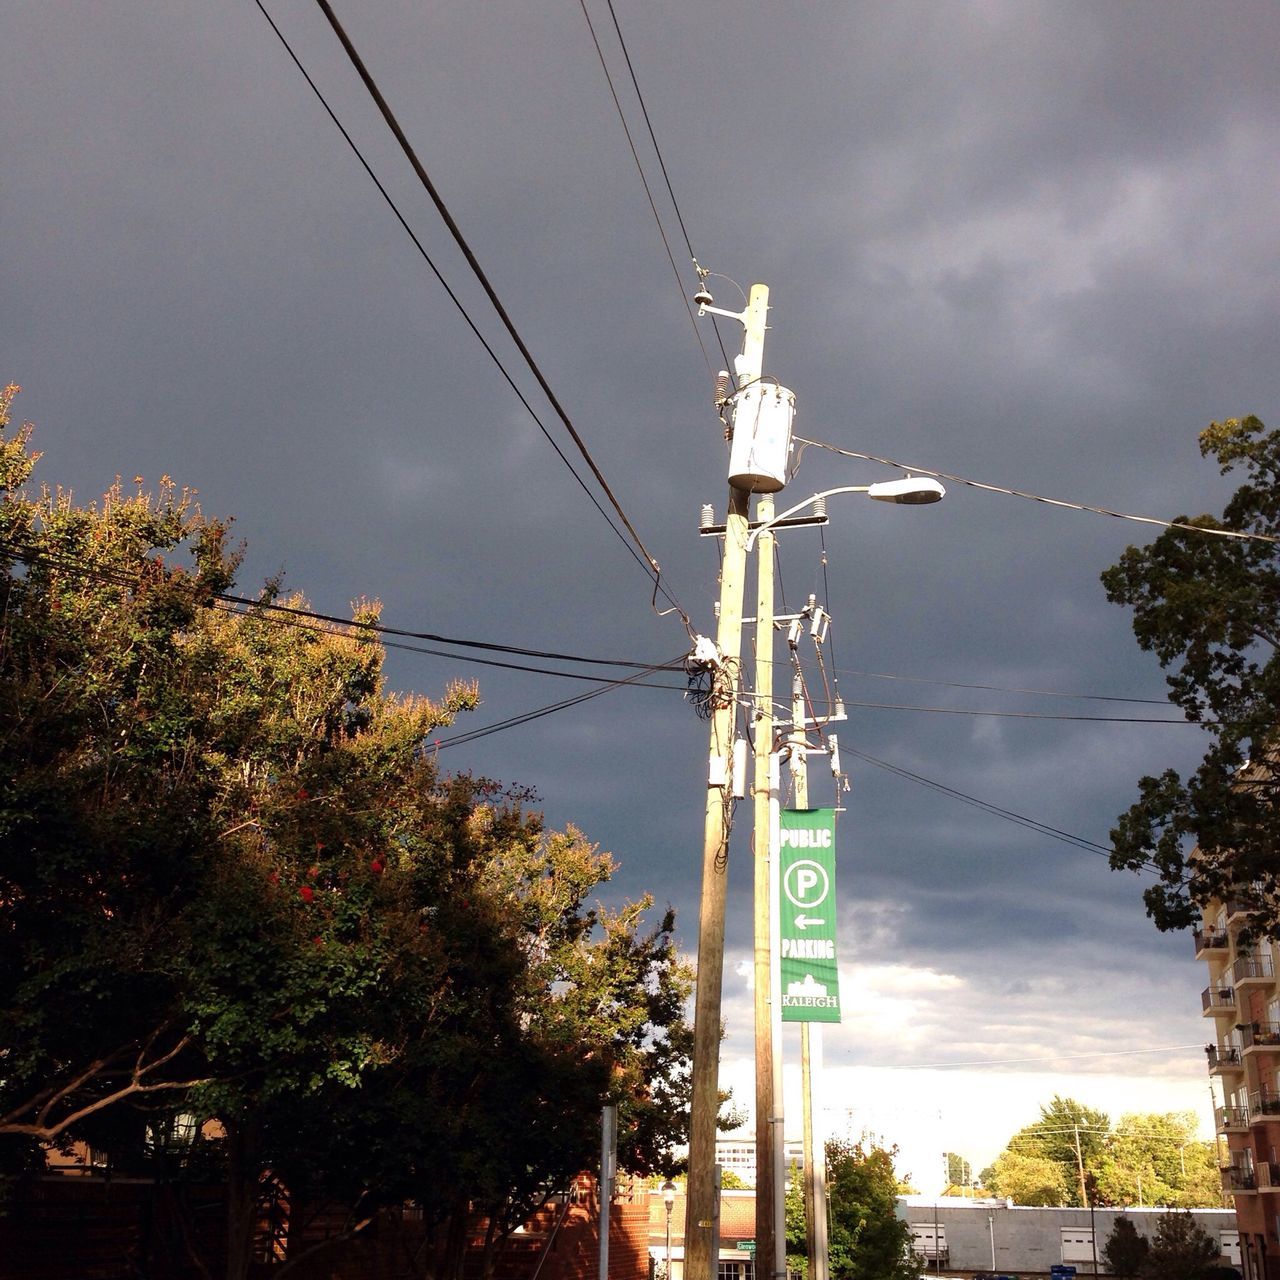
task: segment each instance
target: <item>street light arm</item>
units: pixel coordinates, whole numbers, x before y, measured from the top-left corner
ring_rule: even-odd
[[[749,553],[760,534],[769,530],[781,522],[828,497],[844,493],[868,493],[871,486],[842,486],[819,492],[777,515],[771,520],[755,528],[748,537],[746,546]]]
[[[933,477],[917,477],[907,476],[896,480],[876,482],[869,485],[841,486],[819,492],[755,528],[749,535],[745,545],[749,553],[760,534],[792,516],[830,496],[846,493],[862,493],[876,500],[902,505],[924,505],[940,501],[945,494],[945,488]]]

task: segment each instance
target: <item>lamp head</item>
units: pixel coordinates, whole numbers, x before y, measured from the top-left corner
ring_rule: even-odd
[[[673,1181],[669,1179],[661,1187],[662,1198],[669,1211],[675,1200],[677,1188]]]
[[[907,476],[896,480],[875,483],[867,487],[867,495],[876,500],[903,505],[919,505],[935,503],[941,500],[946,492],[941,483],[931,477],[915,477]]]

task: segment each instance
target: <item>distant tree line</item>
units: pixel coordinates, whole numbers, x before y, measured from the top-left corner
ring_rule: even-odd
[[[671,1172],[673,1148],[684,1139],[691,1034],[683,1015],[692,975],[676,955],[671,912],[648,925],[649,898],[608,910],[592,901],[614,864],[577,830],[546,831],[526,792],[437,767],[432,735],[479,700],[474,684],[452,685],[439,702],[386,690],[375,602],[355,605],[350,626],[329,626],[273,607],[306,608],[272,583],[248,607],[227,601],[239,560],[226,529],[165,477],[155,495],[117,482],[97,505],[79,505],[63,490],[31,490],[30,428],[7,431],[14,386],[0,394],[0,1177],[12,1191],[57,1148],[85,1142],[119,1173],[221,1179],[227,1187],[228,1280],[246,1276],[264,1194],[283,1187],[292,1205],[346,1206],[348,1235],[365,1231],[383,1206],[418,1202],[439,1275],[457,1274],[469,1209],[489,1215],[491,1244],[596,1156],[600,1107],[619,1106],[623,1167]]]
[[[986,1191],[1024,1205],[1111,1206],[1145,1205],[1184,1208],[1219,1207],[1224,1203],[1214,1144],[1197,1139],[1198,1122],[1194,1112],[1127,1114],[1113,1128],[1106,1113],[1057,1096],[1040,1108],[1041,1119],[1012,1135],[1001,1154],[979,1177]]]

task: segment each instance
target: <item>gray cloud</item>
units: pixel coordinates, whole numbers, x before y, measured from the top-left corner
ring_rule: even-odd
[[[1194,436],[1212,417],[1276,413],[1279,99],[1272,62],[1280,24],[1270,4],[1233,4],[1230,18],[1197,4],[916,3],[746,9],[718,1],[618,9],[696,251],[713,270],[773,289],[766,369],[798,392],[800,434],[1036,492],[1163,516],[1218,508],[1232,487],[1197,458]],[[4,369],[46,455],[39,474],[91,497],[118,472],[189,483],[248,540],[245,586],[280,569],[326,611],[374,594],[398,626],[604,656],[664,660],[688,646],[682,625],[649,611],[647,583],[503,384],[253,8],[0,3],[8,55],[0,127]],[[346,16],[357,41],[504,300],[699,629],[711,630],[716,549],[695,536],[699,503],[725,504],[725,454],[706,372],[578,11],[493,1],[483,6],[386,5]],[[1070,1049],[1195,1040],[1197,975],[1187,940],[1160,937],[1142,916],[1139,881],[1109,873],[1105,863],[847,758],[854,779],[842,828],[842,906],[848,963],[869,968],[895,954],[961,986],[917,994],[932,1060],[977,1058],[1021,1043]],[[1026,688],[1161,698],[1163,681],[1097,583],[1097,573],[1149,530],[953,487],[946,503],[920,512],[835,504],[825,539],[798,532],[784,542],[782,583],[788,605],[829,587],[841,691],[853,703],[1166,715],[1151,709],[875,680],[863,671]],[[692,948],[701,857],[706,732],[675,692],[621,691],[442,756],[447,763],[537,785],[553,824],[576,820],[623,861],[613,891],[673,902]],[[1010,720],[853,708],[840,740],[981,798],[1102,843],[1142,772],[1192,765],[1203,742],[1193,728]],[[545,408],[313,7],[294,0],[271,9],[540,414]],[[394,683],[435,692],[452,675],[479,674],[486,703],[463,729],[559,700],[578,685],[394,652]],[[880,469],[808,450],[788,496],[881,476]],[[733,845],[730,948],[744,948],[750,919],[745,805]],[[738,989],[728,994],[729,1053],[746,1053],[749,1025]],[[599,29],[617,75],[625,75],[604,21]],[[867,1051],[898,1062],[892,1034]],[[732,284],[712,278],[718,301],[736,306]]]

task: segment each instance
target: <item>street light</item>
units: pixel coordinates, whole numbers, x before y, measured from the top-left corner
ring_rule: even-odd
[[[665,1280],[672,1280],[672,1214],[677,1188],[673,1181],[669,1179],[661,1186],[661,1191],[666,1213],[666,1269]]]
[[[900,505],[924,505],[939,502],[945,495],[945,487],[933,477],[914,477],[909,475],[895,480],[878,482],[862,486],[840,486],[819,492],[752,529],[745,545],[748,553],[760,535],[807,508],[823,504],[828,497],[845,493],[863,494],[875,500]]]

